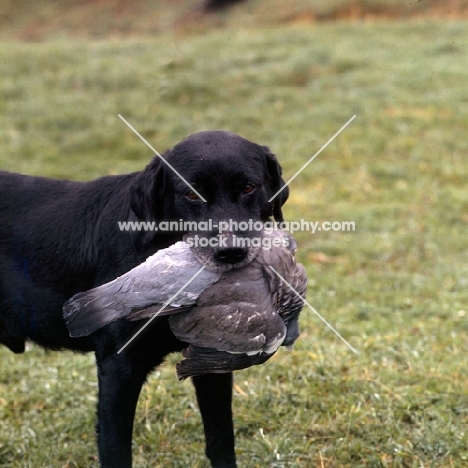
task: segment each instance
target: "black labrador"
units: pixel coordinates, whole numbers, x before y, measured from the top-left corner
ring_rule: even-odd
[[[157,367],[168,353],[180,351],[188,345],[175,339],[165,317],[158,318],[121,353],[116,353],[142,324],[121,320],[109,325],[87,337],[70,338],[62,316],[62,304],[74,294],[108,282],[139,264],[156,251],[181,239],[186,232],[162,230],[125,230],[118,226],[121,221],[213,221],[213,226],[207,237],[218,237],[217,222],[222,221],[282,221],[281,207],[288,195],[287,186],[272,202],[268,201],[284,184],[277,158],[267,149],[229,132],[209,131],[190,136],[165,153],[163,159],[156,156],[143,171],[125,175],[109,176],[85,183],[0,172],[0,342],[16,353],[24,352],[27,339],[52,350],[69,349],[81,352],[95,351],[98,372],[99,392],[97,429],[99,456],[102,468],[130,468],[132,463],[131,446],[134,415],[140,391],[149,373]],[[193,379],[206,437],[206,453],[213,467],[236,467],[231,405],[232,373],[199,376]],[[249,255],[249,247],[221,243],[211,251],[215,262],[241,264]],[[228,237],[237,233],[230,231]]]

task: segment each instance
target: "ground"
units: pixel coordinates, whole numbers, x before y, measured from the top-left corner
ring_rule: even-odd
[[[282,164],[288,180],[355,114],[356,118],[291,184],[291,196],[285,208],[286,220],[355,222],[356,230],[349,232],[296,232],[298,255],[310,278],[307,299],[359,353],[355,354],[306,307],[301,318],[302,335],[292,351],[282,350],[264,365],[235,373],[234,409],[239,461],[242,467],[360,467],[411,468],[468,467],[468,380],[464,361],[468,347],[468,280],[467,241],[468,210],[467,107],[468,36],[464,2],[438,16],[436,2],[400,2],[406,13],[378,14],[389,2],[313,2],[282,2],[251,0],[218,14],[203,15],[199,1],[135,2],[133,9],[123,2],[41,2],[14,2],[3,15],[2,46],[0,50],[0,169],[85,181],[108,173],[122,173],[142,169],[153,154],[117,117],[120,113],[161,152],[189,134],[205,129],[227,129],[270,147]],[[0,347],[0,467],[97,467],[94,431],[96,380],[92,356],[45,352],[33,345],[19,357]],[[140,399],[135,426],[135,467],[205,467],[202,430],[191,385],[176,380],[174,364],[180,357],[174,355],[150,379]],[[361,5],[361,12],[332,22],[336,4]]]

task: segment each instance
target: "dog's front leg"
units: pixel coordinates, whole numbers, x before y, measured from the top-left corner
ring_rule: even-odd
[[[103,359],[97,358],[99,388],[98,415],[97,428],[99,457],[102,468],[131,468],[132,464],[132,452],[131,454],[133,424],[137,402],[141,389],[146,377],[146,373],[142,368],[136,369],[124,355],[112,354]]]
[[[206,441],[206,455],[210,460],[213,468],[237,468],[234,449],[234,436],[232,412],[232,392],[233,378],[232,373],[226,373],[224,374],[210,374],[194,377],[193,381],[196,391],[197,398],[203,422]]]

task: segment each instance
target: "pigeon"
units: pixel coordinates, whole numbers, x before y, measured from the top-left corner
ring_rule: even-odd
[[[262,240],[268,240],[249,264],[240,268],[233,268],[227,271],[204,268],[192,283],[170,303],[171,294],[203,267],[197,260],[196,251],[181,242],[150,257],[147,261],[116,280],[89,291],[75,295],[64,305],[64,314],[71,336],[89,334],[108,323],[119,318],[124,318],[132,321],[167,315],[170,328],[179,341],[189,343],[183,353],[184,359],[176,365],[178,379],[183,379],[201,374],[230,372],[263,363],[276,353],[280,345],[291,346],[299,336],[298,317],[303,305],[307,286],[307,278],[304,267],[295,261],[296,242],[288,232],[278,230],[263,233]],[[155,282],[168,283],[162,291],[152,291],[150,287],[158,287]],[[151,278],[151,268],[156,278]]]

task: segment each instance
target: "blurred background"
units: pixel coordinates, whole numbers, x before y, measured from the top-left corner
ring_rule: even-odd
[[[271,0],[137,0],[130,2],[123,0],[47,0],[40,2],[32,0],[3,0],[0,9],[1,38],[7,39],[37,41],[68,36],[87,39],[98,38],[140,36],[153,36],[165,32],[185,32],[202,31],[216,27],[269,27],[282,24],[310,24],[340,20],[396,20],[430,18],[462,19],[468,17],[468,2],[464,0],[447,0],[443,2],[435,0],[295,0],[289,1]]]
[[[291,184],[291,196],[284,209],[287,220],[355,222],[355,232],[297,232],[298,260],[305,265],[310,279],[307,300],[359,351],[356,356],[305,307],[301,317],[302,334],[291,352],[282,349],[267,364],[235,373],[234,407],[239,467],[468,467],[468,411],[466,357],[468,349],[468,189],[468,87],[468,0],[292,0],[166,0],[44,0],[1,0],[0,13],[0,170],[79,180],[140,170],[150,161],[152,153],[117,117],[121,113],[160,153],[188,135],[202,130],[225,129],[271,148],[282,165],[287,180],[355,114],[356,118]],[[97,388],[93,357],[62,353],[47,353],[32,344],[24,355],[16,356],[0,347],[0,467],[98,467],[93,428]],[[136,467],[205,467],[202,428],[190,382],[177,382],[174,366],[180,356],[173,356],[151,377],[142,394],[135,423],[134,454]]]

